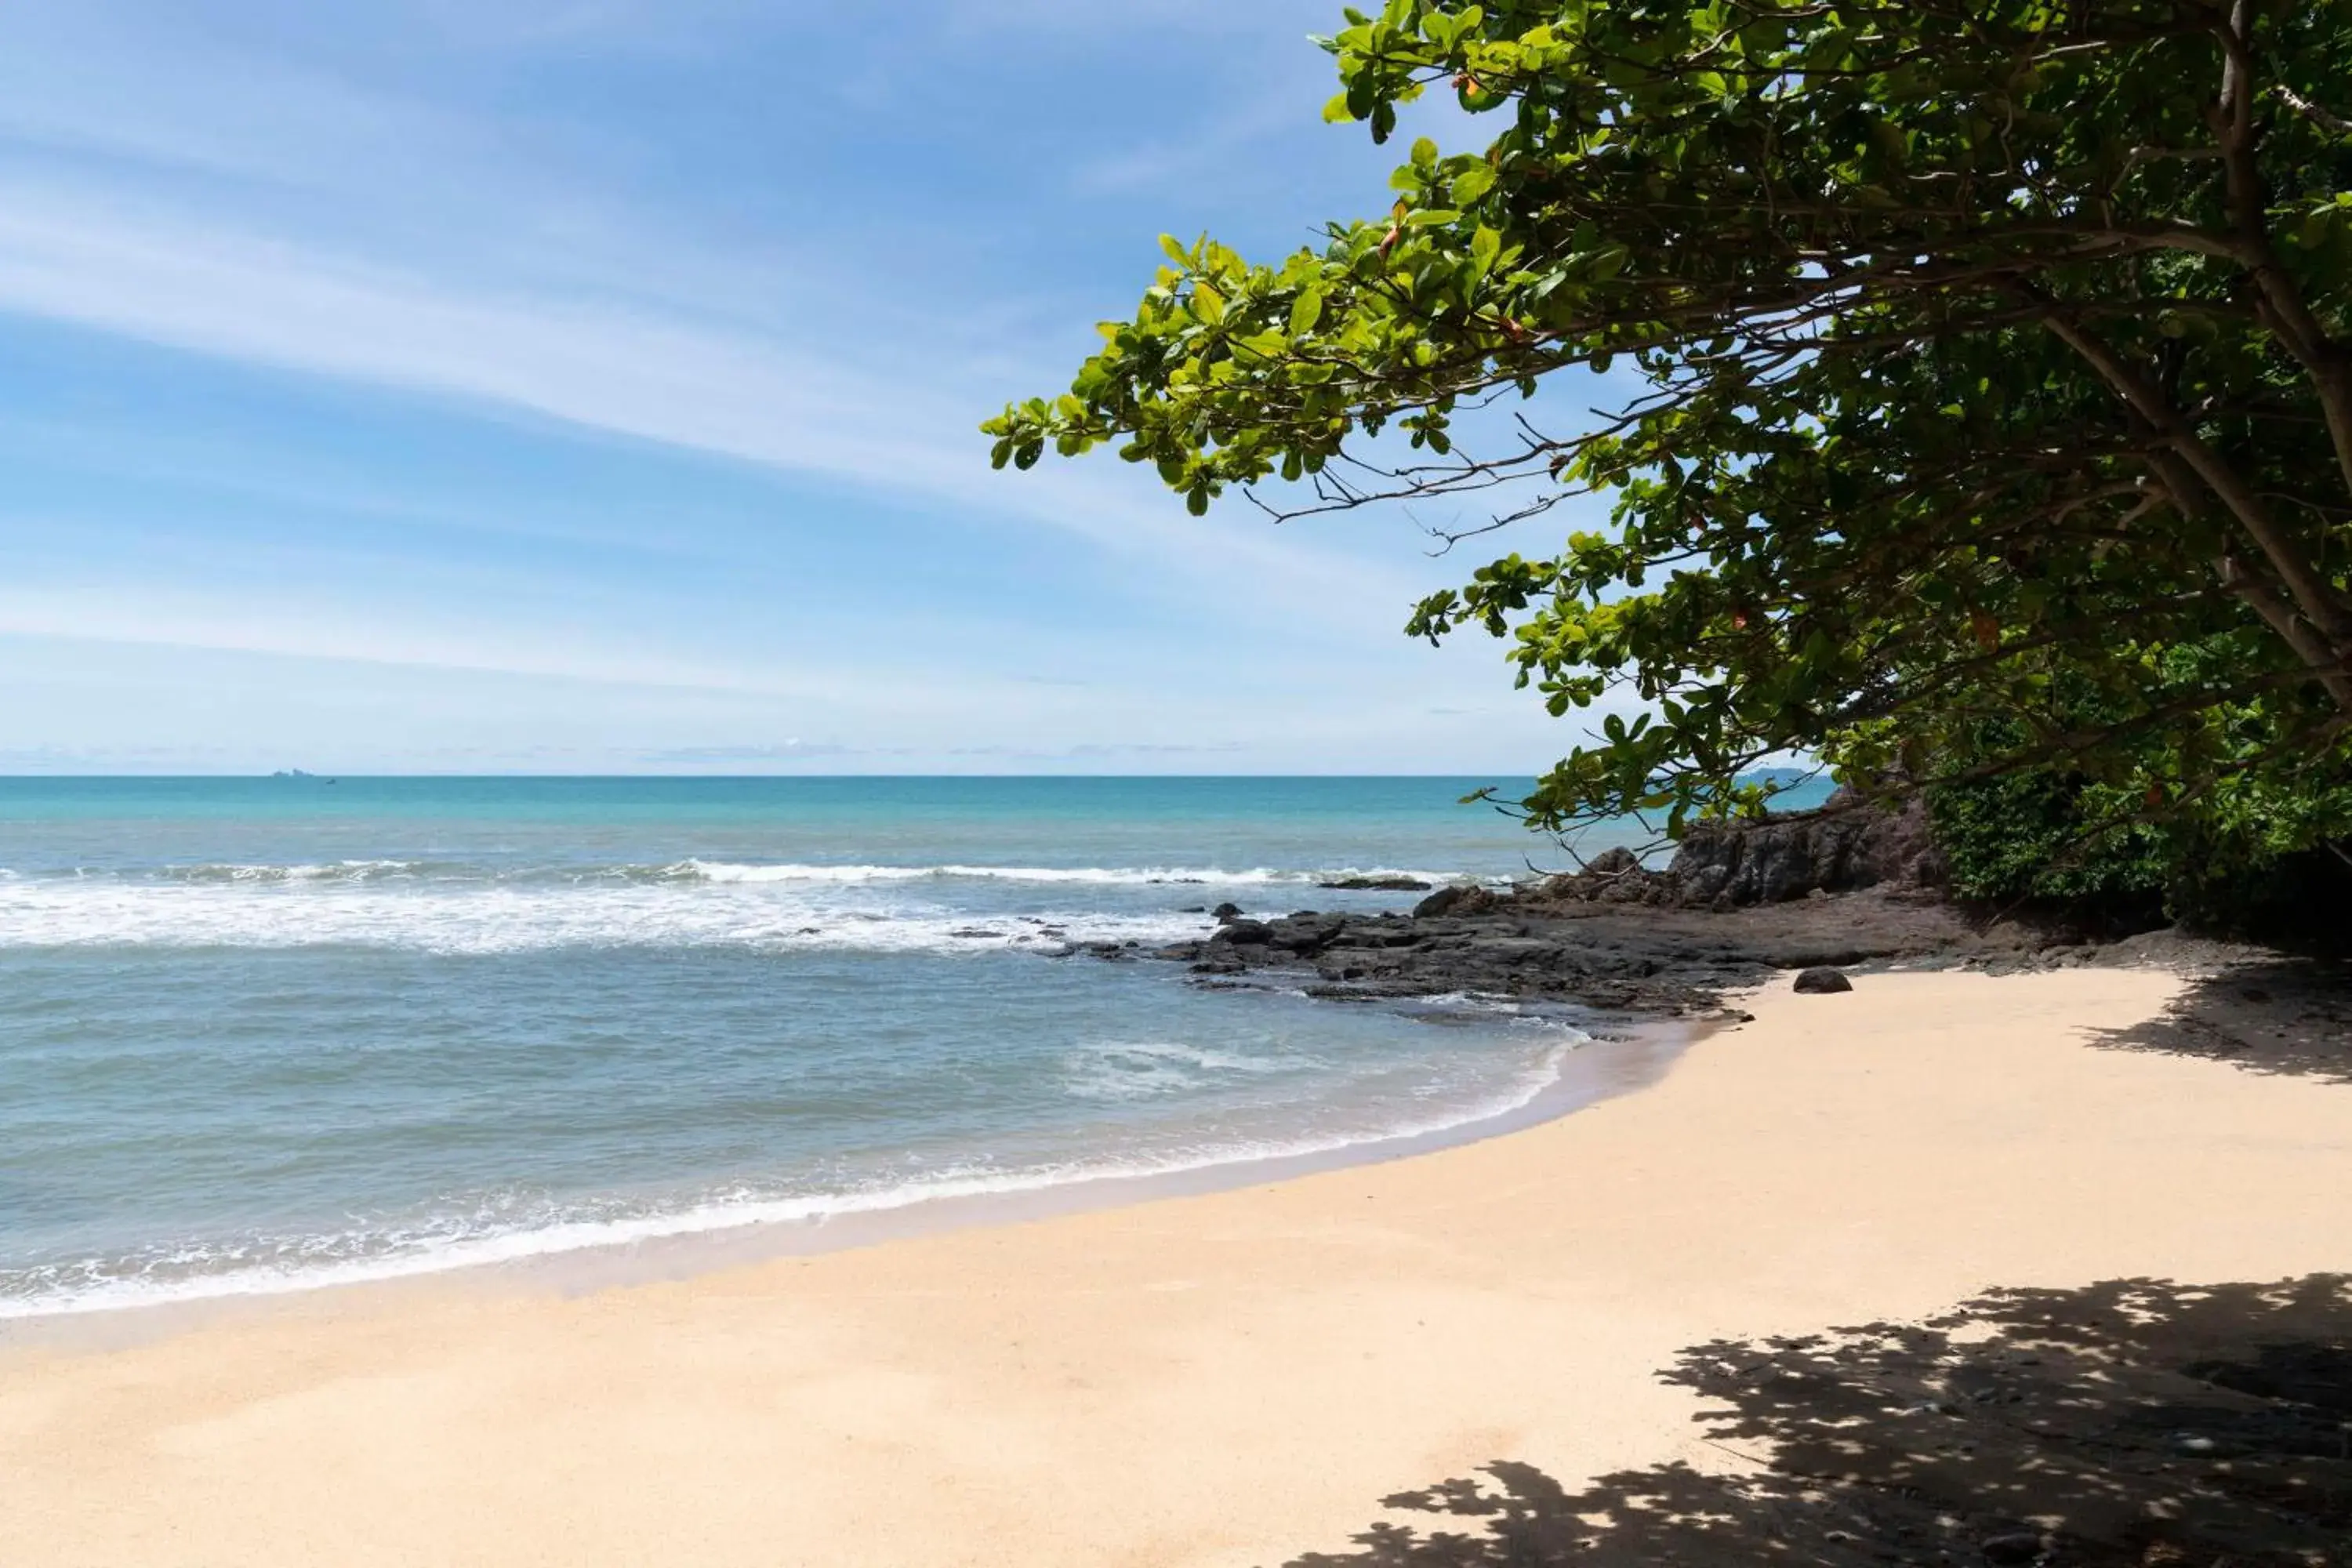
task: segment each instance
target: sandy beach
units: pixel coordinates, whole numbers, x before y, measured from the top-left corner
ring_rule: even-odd
[[[1657,1085],[1534,1129],[1416,1158],[1243,1190],[950,1234],[572,1296],[469,1278],[290,1297],[117,1346],[22,1342],[0,1351],[0,1562],[12,1565],[479,1564],[1273,1564],[1351,1548],[1391,1496],[1511,1461],[1564,1484],[1679,1460],[1708,1471],[1748,1462],[1695,1424],[1702,1395],[1657,1376],[1694,1344],[1929,1315],[1985,1289],[2147,1278],[2217,1285],[2352,1268],[2352,1086],[2096,1044],[2156,1018],[2181,983],[2160,971],[2084,969],[2026,975],[1865,974],[1852,995],[1797,996],[1781,982],[1748,1002],[1755,1021],[1699,1041]]]

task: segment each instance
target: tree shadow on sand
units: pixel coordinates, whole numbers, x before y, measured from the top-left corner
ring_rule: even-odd
[[[2278,955],[2197,981],[2159,1017],[2131,1028],[2102,1032],[2093,1037],[2098,1046],[2220,1059],[2259,1072],[2282,1073],[2352,1084],[2352,960],[2334,957]]]
[[[2078,1289],[1999,1291],[1923,1325],[1876,1324],[1805,1339],[1714,1343],[1689,1351],[1665,1377],[1708,1397],[1701,1422],[1727,1474],[1677,1464],[1613,1475],[1571,1489],[1526,1464],[1493,1463],[1482,1474],[1382,1500],[1396,1514],[1444,1517],[1377,1523],[1357,1537],[1358,1551],[1296,1558],[1290,1568],[1613,1568],[1734,1564],[2047,1564],[2053,1568],[2241,1568],[2352,1564],[2352,1277],[2317,1276],[2274,1285],[2196,1288],[2137,1279]]]

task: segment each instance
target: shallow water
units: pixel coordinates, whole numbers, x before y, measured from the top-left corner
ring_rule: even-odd
[[[1094,1177],[1187,1170],[1371,1143],[1496,1117],[1538,1097],[1582,1036],[1572,1019],[1479,1000],[1391,1010],[1187,986],[1181,966],[1045,956],[1071,942],[1164,942],[1207,931],[1206,907],[1228,899],[1255,912],[1399,905],[1413,895],[1318,889],[1346,873],[1504,878],[1542,846],[1492,811],[1456,804],[1473,780],[294,780],[0,782],[0,1318],[90,1310],[365,1279],[776,1219],[868,1213],[947,1194],[1043,1190]]]

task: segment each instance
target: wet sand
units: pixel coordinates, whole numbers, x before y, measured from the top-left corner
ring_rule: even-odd
[[[1502,1459],[1526,1462],[1563,1481],[1683,1458],[1704,1469],[1747,1462],[1698,1436],[1699,1395],[1655,1376],[1691,1344],[1929,1313],[1990,1286],[2072,1286],[2111,1278],[2263,1280],[2352,1266],[2352,1086],[2092,1044],[2156,1017],[2180,983],[2158,971],[2080,969],[2031,975],[1864,975],[1853,995],[1795,996],[1780,983],[1748,1003],[1756,1021],[1698,1041],[1658,1084],[1553,1121],[1470,1145],[1237,1190],[933,1235],[567,1295],[543,1281],[486,1276],[295,1296],[110,1347],[17,1339],[0,1352],[0,1561],[13,1564],[777,1563],[1270,1564],[1340,1548],[1382,1513],[1378,1499]]]

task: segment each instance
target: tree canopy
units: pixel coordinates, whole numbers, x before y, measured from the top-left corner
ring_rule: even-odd
[[[2096,790],[2117,821],[2200,813],[2258,837],[2312,843],[2352,821],[2352,4],[2336,0],[1395,0],[1328,38],[1342,86],[1325,113],[1389,139],[1412,100],[1438,90],[1497,127],[1483,153],[1413,142],[1388,210],[1277,262],[1255,265],[1214,241],[1164,241],[1168,265],[1061,398],[1016,404],[986,426],[999,467],[1115,443],[1201,509],[1237,486],[1282,516],[1401,497],[1484,496],[1495,525],[1528,522],[1576,495],[1608,497],[1612,527],[1491,563],[1416,607],[1407,630],[1433,639],[1469,626],[1508,638],[1519,675],[1560,715],[1608,701],[1601,725],[1538,784],[1526,805],[1543,826],[1655,810],[1676,833],[1689,816],[1754,808],[1742,772],[1773,754],[1810,750],[1857,782],[1958,783],[2053,767]],[[1639,389],[1602,416],[1560,429],[1559,398],[1616,366]]]

